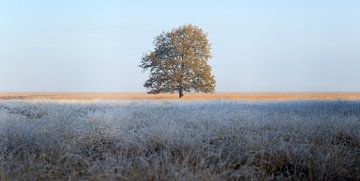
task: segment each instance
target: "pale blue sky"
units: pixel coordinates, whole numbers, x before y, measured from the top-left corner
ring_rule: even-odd
[[[198,25],[206,32],[212,45],[214,58],[210,60],[217,83],[217,91],[360,91],[360,0],[291,0],[205,1],[185,0],[173,1],[64,0],[59,1],[37,0],[0,0],[0,91],[147,91],[142,86],[147,77],[138,66],[143,54],[153,49],[153,38],[162,32],[186,24]]]

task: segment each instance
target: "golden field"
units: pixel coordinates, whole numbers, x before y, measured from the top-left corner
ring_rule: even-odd
[[[211,94],[195,93],[186,94],[181,100],[254,100],[252,101],[260,100],[258,101],[265,100],[360,100],[360,92],[314,92],[245,92],[220,92]],[[165,100],[178,99],[178,94],[158,94],[158,95],[142,93],[73,93],[66,93],[45,92],[41,93],[0,93],[0,100]]]

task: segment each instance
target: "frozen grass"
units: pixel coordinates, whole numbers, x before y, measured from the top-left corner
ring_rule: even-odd
[[[0,180],[246,180],[272,179],[281,180],[360,180],[360,101],[306,101],[260,102],[212,101],[132,101],[84,103],[29,102],[25,101],[1,101],[0,109]]]

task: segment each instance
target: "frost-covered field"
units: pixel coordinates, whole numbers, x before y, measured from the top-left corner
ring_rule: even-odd
[[[211,180],[280,179],[323,180],[360,180],[360,101],[300,101],[266,102],[204,101],[134,101],[83,103],[75,103],[20,101],[0,101],[0,180]]]

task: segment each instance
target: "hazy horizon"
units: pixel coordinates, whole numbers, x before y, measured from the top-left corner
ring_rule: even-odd
[[[180,1],[176,2],[158,1],[142,1],[122,2],[113,0],[101,1],[74,1],[66,0],[59,2],[41,0],[27,1],[15,0],[0,2],[0,92],[146,92],[142,86],[148,75],[138,67],[143,54],[153,49],[152,40],[163,31],[167,31],[185,24],[193,24],[202,28],[208,35],[212,48],[213,57],[210,61],[217,84],[216,92],[360,92],[360,61],[360,1],[352,0],[346,1],[284,1],[228,1],[224,2],[210,1]]]

